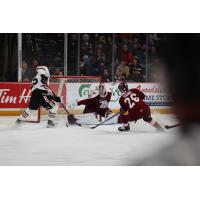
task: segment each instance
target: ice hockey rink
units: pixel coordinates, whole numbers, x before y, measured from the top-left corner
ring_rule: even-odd
[[[14,124],[16,117],[5,117],[0,116],[0,165],[35,165],[33,166],[42,165],[71,165],[75,166],[82,165],[104,165],[129,165],[131,160],[131,164],[137,164],[142,158],[147,157],[170,143],[175,139],[176,134],[174,133],[175,129],[167,130],[163,132],[158,132],[148,124],[141,120],[131,125],[131,132],[126,133],[117,131],[118,125],[103,125],[93,129],[85,128],[74,125],[67,128],[64,119],[60,119],[57,126],[54,128],[46,128],[46,121],[43,121],[39,124],[25,123],[19,127],[15,127]],[[154,115],[154,117],[164,124],[175,124],[175,118],[171,115]]]
[[[12,166],[20,165],[25,166],[29,165],[33,166],[42,165],[48,166],[67,165],[77,166],[82,165],[93,166],[98,165],[102,166],[109,165],[129,165],[131,160],[131,164],[137,164],[140,160],[149,156],[158,150],[164,147],[173,141],[177,137],[175,133],[176,128],[162,132],[158,132],[152,127],[141,120],[136,123],[131,125],[131,132],[126,133],[117,131],[118,125],[102,125],[95,129],[91,129],[80,127],[74,125],[67,128],[64,119],[58,120],[58,125],[54,128],[46,128],[46,121],[43,121],[39,124],[25,123],[19,127],[15,127],[14,124],[16,117],[6,117],[0,116],[0,165],[3,166],[7,165]],[[171,125],[175,123],[175,119],[173,115],[155,115],[153,117],[163,123]]]

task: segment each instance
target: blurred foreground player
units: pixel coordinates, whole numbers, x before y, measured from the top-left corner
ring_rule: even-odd
[[[177,136],[174,140],[172,144],[170,144],[162,150],[158,152],[154,155],[138,163],[138,165],[171,165],[175,166],[196,165],[200,166],[200,59],[199,54],[200,38],[200,34],[167,34],[166,40],[158,49],[158,51],[162,60],[163,66],[166,72],[163,77],[167,77],[166,78],[167,85],[173,99],[174,103],[174,110],[178,119],[182,125],[179,130],[174,129],[174,133],[177,133],[178,138]]]
[[[121,81],[121,82],[118,86],[119,91],[121,92],[121,96],[119,100],[120,106],[121,106],[120,111],[121,112],[119,117],[118,119],[118,123],[123,123],[123,126],[118,128],[119,131],[130,131],[130,129],[129,122],[134,121],[136,122],[137,120],[142,119],[153,126],[157,129],[161,131],[162,131],[162,127],[159,124],[159,123],[152,119],[150,108],[146,103],[145,100],[144,102],[145,97],[144,93],[139,90],[135,88],[131,89],[128,89],[128,85],[125,81]]]
[[[108,107],[108,105],[111,99],[112,93],[112,89],[111,87],[110,91],[107,91],[104,84],[102,83],[100,83],[98,87],[98,94],[97,94],[94,96],[90,96],[86,99],[78,101],[71,106],[72,107],[83,105],[85,105],[85,107],[83,113],[83,114],[90,113],[95,113],[96,116],[98,116],[106,118],[111,112],[111,111]],[[73,115],[69,115],[68,118],[69,123],[73,124],[75,121],[75,119]]]
[[[21,124],[22,121],[24,121],[41,106],[48,110],[48,122],[47,127],[54,127],[55,125],[54,120],[56,113],[58,109],[58,105],[55,103],[60,103],[61,101],[60,97],[54,95],[50,89],[49,86],[49,82],[50,74],[48,68],[45,66],[38,66],[36,69],[36,75],[33,79],[31,85],[32,93],[29,104],[28,108],[25,110],[23,112],[19,117],[16,122],[17,124]]]

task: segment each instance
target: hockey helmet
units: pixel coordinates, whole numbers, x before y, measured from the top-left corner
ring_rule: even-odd
[[[121,81],[123,82],[119,83],[118,88],[121,93],[122,93],[128,90],[128,85],[125,81]]]
[[[103,96],[105,94],[106,90],[105,85],[102,83],[100,83],[98,88],[100,96]]]

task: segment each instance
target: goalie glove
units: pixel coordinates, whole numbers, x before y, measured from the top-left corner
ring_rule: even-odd
[[[75,124],[77,120],[74,116],[75,115],[71,114],[67,116],[67,117],[69,124]]]

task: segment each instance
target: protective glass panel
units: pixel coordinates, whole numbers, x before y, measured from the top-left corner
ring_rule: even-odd
[[[32,79],[35,73],[35,68],[39,65],[43,65],[48,67],[51,74],[52,75],[64,75],[64,34],[62,33],[50,33],[52,34],[46,33],[24,33],[26,34],[22,34],[22,60],[23,58],[22,67],[22,82],[30,82]]]

